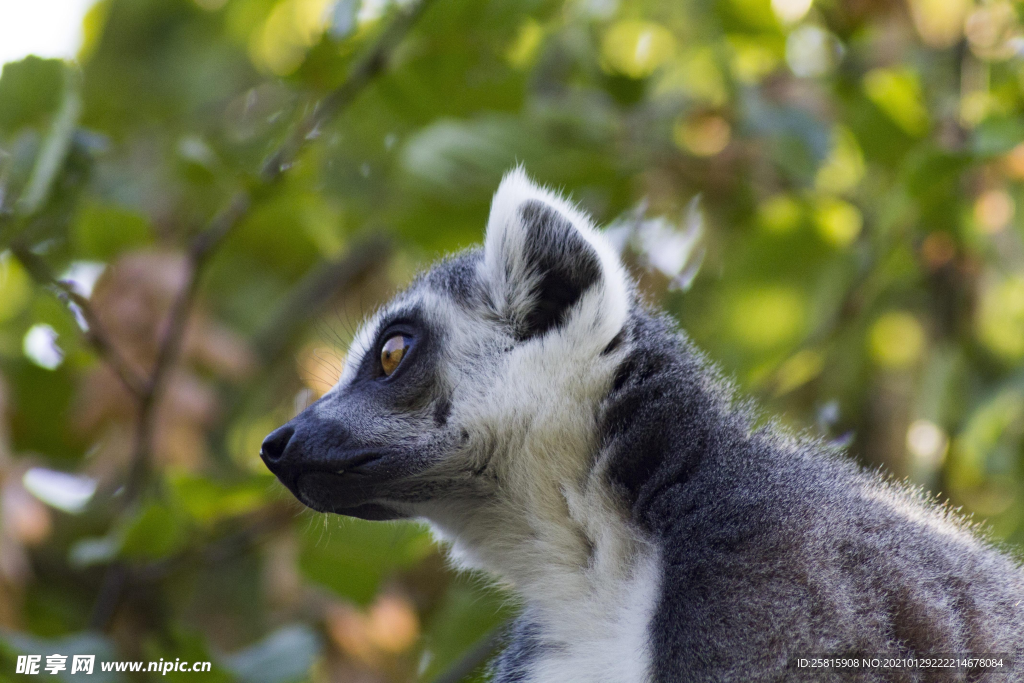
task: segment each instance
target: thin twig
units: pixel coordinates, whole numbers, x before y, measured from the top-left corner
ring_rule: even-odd
[[[98,630],[103,628],[111,621],[129,576],[127,567],[122,561],[114,561],[107,569],[103,577],[98,596],[93,606],[88,622],[90,627]]]
[[[155,420],[153,414],[168,373],[177,358],[202,271],[208,256],[230,231],[248,212],[251,202],[248,194],[243,191],[234,196],[226,209],[194,240],[189,254],[191,269],[189,281],[174,303],[170,315],[166,335],[159,349],[148,391],[141,398],[135,453],[125,497],[131,503],[143,487],[148,476],[150,443]],[[278,150],[264,163],[260,177],[264,189],[274,184],[291,165],[303,147],[317,137],[315,132],[351,104],[367,85],[386,68],[393,52],[431,0],[422,0],[418,4],[392,21],[377,40],[373,48],[353,67],[345,81],[321,101],[312,113],[302,119]]]
[[[53,288],[59,297],[78,308],[89,329],[82,332],[86,340],[101,358],[105,360],[128,390],[137,397],[144,396],[148,383],[118,349],[103,327],[88,299],[75,290],[73,284],[59,280],[53,275],[45,261],[19,242],[10,246],[11,252],[23,266],[36,283],[42,286]]]
[[[353,66],[344,82],[319,102],[315,109],[302,119],[278,150],[267,159],[262,168],[261,177],[265,183],[272,182],[291,166],[303,146],[311,139],[317,137],[321,127],[350,105],[366,86],[387,67],[395,50],[428,6],[433,0],[422,0],[394,19],[379,37],[373,47]]]

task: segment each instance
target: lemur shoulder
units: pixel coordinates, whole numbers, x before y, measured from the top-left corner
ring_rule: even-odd
[[[563,198],[532,183],[518,168],[503,180],[493,200],[484,246],[439,262],[362,326],[336,387],[265,440],[261,454],[269,468],[305,504],[317,510],[372,519],[426,519],[460,567],[487,570],[519,593],[524,608],[492,673],[495,683],[746,681],[805,680],[794,664],[799,657],[1002,653],[1016,658],[1019,666],[999,680],[1024,680],[1024,574],[1018,561],[974,533],[961,519],[907,488],[863,471],[829,446],[768,427],[754,429],[751,416],[707,360],[670,321],[642,306],[617,255],[584,214]],[[835,680],[985,680],[980,673],[864,670]],[[806,680],[830,680],[818,671]]]

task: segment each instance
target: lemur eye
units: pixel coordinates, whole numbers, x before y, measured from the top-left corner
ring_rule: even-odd
[[[381,366],[385,375],[389,376],[396,370],[405,354],[408,350],[410,345],[410,339],[404,335],[398,334],[389,338],[382,347],[381,354]]]

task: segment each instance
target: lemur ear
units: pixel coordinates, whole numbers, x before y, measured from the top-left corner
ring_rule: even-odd
[[[520,167],[505,176],[494,197],[488,222],[483,265],[493,304],[500,317],[510,324],[516,337],[525,340],[577,320],[589,326],[589,332],[605,344],[618,333],[625,321],[628,302],[628,282],[618,257],[604,237],[594,229],[589,218],[564,199],[534,184]]]

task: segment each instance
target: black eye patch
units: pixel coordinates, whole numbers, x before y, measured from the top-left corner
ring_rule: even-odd
[[[369,402],[365,404],[383,415],[393,410],[404,411],[432,405],[440,389],[437,372],[440,334],[427,321],[419,305],[395,312],[383,318],[378,325],[374,340],[360,360],[354,379],[345,389],[345,395]]]

